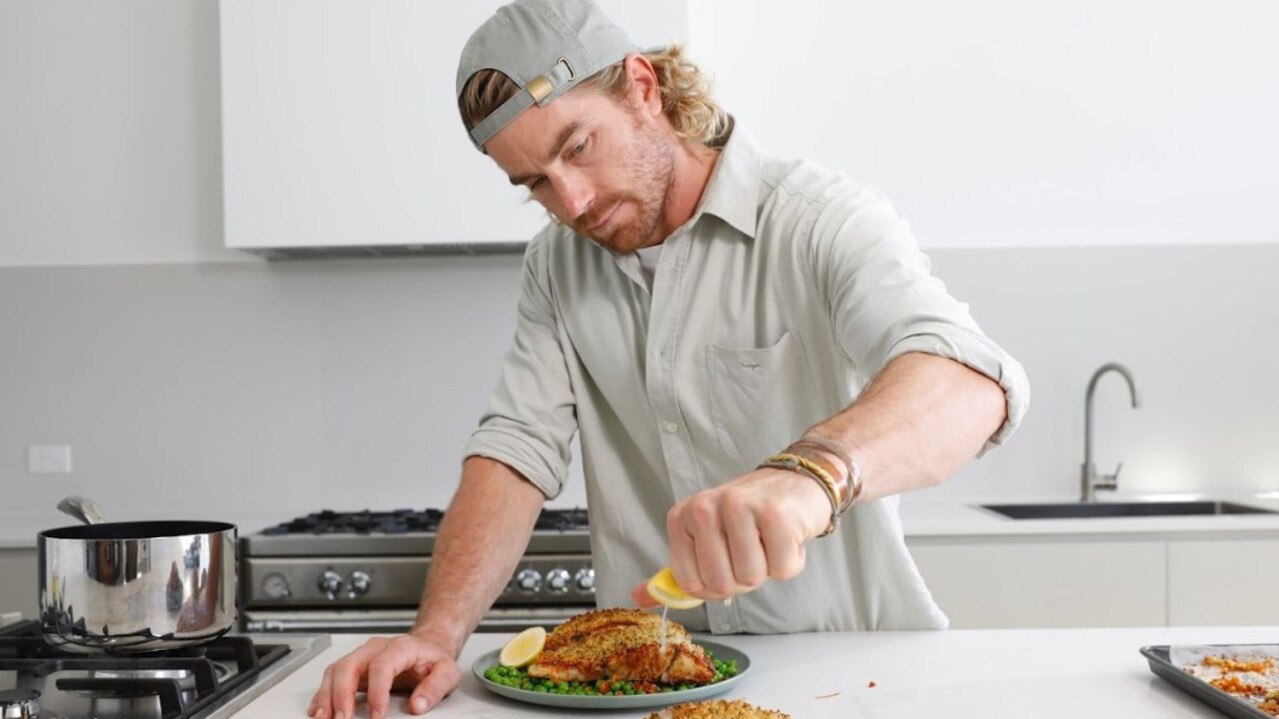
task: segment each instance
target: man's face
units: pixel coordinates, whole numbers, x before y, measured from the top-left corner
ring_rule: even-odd
[[[533,197],[562,222],[607,248],[623,254],[664,240],[663,221],[674,180],[674,140],[641,105],[588,88],[575,88],[544,107],[534,106],[525,111],[487,142],[486,151],[509,176],[513,184],[526,186]]]

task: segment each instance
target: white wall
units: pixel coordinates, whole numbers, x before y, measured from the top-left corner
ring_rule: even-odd
[[[461,443],[479,416],[510,334],[519,261],[514,257],[415,258],[399,261],[269,264],[221,250],[215,3],[124,0],[88,5],[56,0],[11,0],[0,4],[0,430],[0,510],[43,511],[71,490],[97,496],[109,511],[131,514],[254,512],[277,520],[314,509],[443,505],[451,495]],[[710,14],[694,15],[693,40],[716,60],[725,95],[767,145],[791,155],[857,152],[857,175],[888,188],[933,252],[937,270],[992,335],[1026,363],[1035,390],[1031,415],[1015,440],[933,493],[942,496],[1067,496],[1073,491],[1081,449],[1083,387],[1092,368],[1113,358],[1132,365],[1147,406],[1136,412],[1126,409],[1112,377],[1098,402],[1099,464],[1104,470],[1125,459],[1125,488],[1147,491],[1277,491],[1279,383],[1268,364],[1279,351],[1279,288],[1270,275],[1279,262],[1272,202],[1256,202],[1273,159],[1262,146],[1232,173],[1196,180],[1222,213],[1221,232],[1208,232],[1193,206],[1171,217],[1189,229],[1160,239],[1174,245],[1195,234],[1197,246],[1004,248],[952,248],[984,213],[929,203],[918,157],[879,143],[846,146],[816,132],[786,132],[757,120],[761,99],[746,94],[725,46],[752,22],[805,22],[815,38],[826,32],[807,0],[798,0],[783,18],[764,6],[723,17],[718,42],[706,30]],[[76,469],[70,477],[27,476],[25,450],[30,443],[71,443]],[[1201,139],[1210,147],[1252,136],[1252,120],[1193,115],[1211,126]],[[1081,194],[1076,214],[1108,229],[1124,219],[1106,194]],[[1003,191],[1024,192],[1016,151],[997,155],[1016,180]],[[1148,209],[1163,190],[1136,187],[1132,207]],[[1037,145],[1053,162],[1053,178],[1069,153],[1055,144]],[[957,136],[930,140],[956,153],[974,152]],[[1244,37],[1260,17],[1240,18],[1248,4],[1231,10]],[[559,500],[564,506],[585,502],[578,482]],[[1179,209],[1160,206],[1139,216],[1142,222]],[[1007,223],[1046,221],[1028,210]],[[694,9],[715,9],[712,0],[697,0]],[[916,119],[946,133],[947,124]],[[1049,213],[1052,222],[1083,222]]]
[[[933,497],[1018,496],[1068,499],[1077,495],[1083,444],[1085,386],[1094,370],[1107,361],[1124,362],[1134,373],[1142,407],[1132,410],[1123,380],[1113,374],[1102,379],[1095,394],[1094,455],[1099,472],[1112,472],[1122,460],[1121,493],[1131,495],[1181,493],[1225,495],[1279,491],[1279,378],[1272,366],[1279,347],[1279,286],[1268,278],[1279,265],[1278,244],[1151,247],[932,250],[934,269],[955,295],[969,302],[980,325],[1025,364],[1032,386],[1032,406],[1022,430],[1007,445],[968,467],[955,480],[927,493]]]
[[[0,268],[0,335],[6,339],[0,370],[0,488],[0,510],[49,511],[64,494],[83,492],[116,513],[169,516],[175,511],[284,518],[321,509],[446,506],[457,480],[462,447],[484,409],[513,328],[519,257],[485,257],[336,263],[121,265],[106,267]],[[75,469],[71,475],[27,475],[26,448],[30,444],[72,445]],[[585,505],[580,481],[556,502],[562,506]]]
[[[2,509],[48,512],[61,496],[75,491],[98,497],[108,512],[169,516],[176,510],[283,518],[323,508],[444,506],[455,487],[461,447],[483,410],[513,326],[518,257],[458,257],[343,262],[0,268],[0,480]],[[1279,261],[1279,245],[1178,247],[933,250],[934,269],[971,308],[984,327],[1026,365],[1033,388],[1032,408],[1021,431],[1007,444],[924,497],[1068,498],[1076,491],[1082,448],[1083,390],[1092,371],[1105,361],[1122,360],[1134,371],[1144,406],[1132,411],[1117,377],[1102,382],[1097,398],[1097,462],[1104,472],[1125,461],[1121,483],[1126,493],[1194,492],[1222,495],[1279,490],[1279,377],[1271,368],[1279,347],[1279,285],[1269,280]],[[27,444],[72,444],[76,462],[71,476],[27,476]],[[576,477],[556,504],[571,507],[586,500]]]
[[[723,102],[778,155],[813,158],[886,191],[912,220],[924,247],[990,247],[1279,242],[1279,204],[1273,200],[1279,168],[1279,93],[1277,89],[1279,5],[1271,0],[1082,0],[1071,2],[884,0],[752,2],[700,0],[689,5],[692,54],[715,72]]]

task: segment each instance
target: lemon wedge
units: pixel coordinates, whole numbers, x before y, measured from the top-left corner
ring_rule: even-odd
[[[678,584],[670,567],[665,567],[659,571],[648,581],[646,588],[650,596],[660,604],[672,609],[691,609],[703,604],[703,600],[687,594]]]
[[[522,631],[508,641],[499,654],[499,662],[502,666],[520,668],[532,663],[541,652],[544,646],[547,634],[545,628],[540,626],[534,626]]]

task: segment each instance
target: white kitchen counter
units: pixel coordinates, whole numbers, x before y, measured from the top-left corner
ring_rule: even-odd
[[[1252,514],[1110,518],[1056,519],[1011,519],[979,506],[985,504],[1041,503],[1069,502],[1073,499],[1038,499],[1029,501],[1004,498],[985,500],[936,500],[905,496],[900,505],[900,514],[906,539],[945,537],[1071,535],[1143,535],[1168,538],[1187,538],[1195,536],[1279,536],[1279,514]],[[1250,496],[1221,496],[1216,499],[1279,511],[1279,499]],[[1118,497],[1114,501],[1128,501],[1130,498]]]
[[[1279,643],[1278,627],[1174,628],[837,633],[776,636],[719,636],[714,639],[746,652],[752,659],[750,674],[725,696],[787,712],[796,719],[867,717],[877,718],[944,716],[954,719],[1001,717],[1110,717],[1175,719],[1184,717],[1217,718],[1221,715],[1152,674],[1138,649],[1145,645],[1179,643]],[[465,679],[459,689],[428,715],[435,717],[563,716],[564,711],[526,705],[496,696],[484,689],[471,673],[471,663],[484,652],[500,647],[511,635],[476,634],[466,646],[461,659]],[[274,719],[303,716],[325,666],[366,640],[364,635],[333,635],[333,646],[236,714],[234,719]],[[406,695],[394,696],[390,717],[407,717]],[[601,716],[646,717],[650,711],[582,712]],[[367,717],[367,709],[361,704],[356,716]]]

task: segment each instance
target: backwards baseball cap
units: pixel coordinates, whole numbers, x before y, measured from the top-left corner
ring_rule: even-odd
[[[457,73],[457,94],[459,101],[465,85],[476,72],[487,69],[500,71],[517,84],[521,90],[469,130],[471,138],[478,149],[522,112],[534,104],[544,106],[595,73],[623,60],[628,53],[639,51],[639,47],[590,0],[518,0],[502,7],[472,34],[462,52]]]

